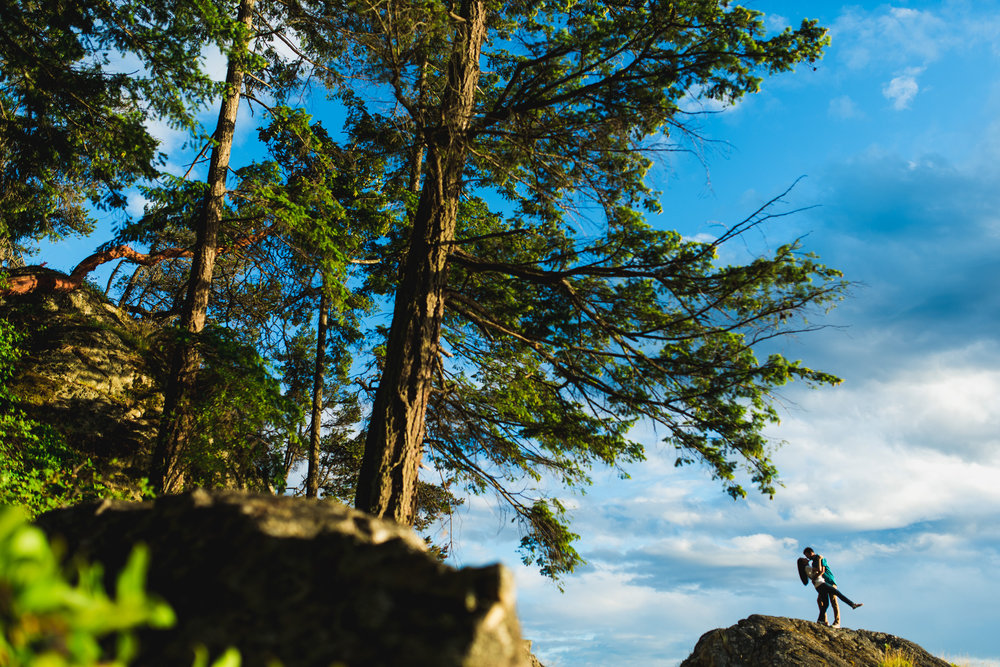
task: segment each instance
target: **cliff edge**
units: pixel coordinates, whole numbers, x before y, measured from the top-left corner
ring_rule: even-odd
[[[912,667],[950,667],[949,663],[931,655],[919,646],[909,641],[889,634],[865,630],[836,629],[805,620],[759,615],[752,615],[727,628],[715,629],[702,635],[690,656],[681,663],[682,667],[879,667],[887,652],[896,652],[909,660]]]

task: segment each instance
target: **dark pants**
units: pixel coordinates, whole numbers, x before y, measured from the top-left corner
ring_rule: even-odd
[[[816,588],[819,595],[819,599],[820,611],[819,620],[824,622],[826,615],[826,611],[830,603],[831,597],[839,598],[853,608],[855,607],[853,602],[836,588],[826,583],[824,583]]]

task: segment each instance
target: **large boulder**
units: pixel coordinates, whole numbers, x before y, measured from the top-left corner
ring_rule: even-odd
[[[108,466],[134,471],[145,471],[162,405],[162,395],[158,388],[156,354],[157,328],[138,322],[111,304],[98,290],[86,285],[71,292],[36,291],[29,294],[0,297],[0,317],[9,321],[26,336],[22,346],[27,352],[17,365],[11,390],[20,400],[20,407],[30,418],[53,426],[73,449]],[[62,274],[35,267],[33,271],[58,277]]]
[[[715,629],[704,634],[697,643],[691,655],[681,663],[681,667],[812,667],[819,665],[827,667],[879,667],[887,653],[899,652],[909,660],[912,667],[950,667],[949,663],[933,656],[914,643],[886,633],[830,627],[804,620],[760,615],[752,615],[727,628]]]
[[[230,646],[240,649],[247,667],[271,665],[276,659],[286,667],[332,666],[530,667],[532,658],[520,636],[511,574],[500,565],[455,570],[433,558],[413,531],[329,501],[221,492],[197,491],[143,503],[115,501],[48,512],[36,521],[53,538],[63,541],[72,555],[104,563],[109,580],[119,571],[136,541],[148,544],[152,557],[147,588],[171,604],[179,620],[173,630],[146,630],[140,633],[141,654],[136,664],[152,667],[190,665],[195,645],[205,645],[214,656]]]

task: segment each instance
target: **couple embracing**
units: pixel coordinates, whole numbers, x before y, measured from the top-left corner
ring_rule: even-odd
[[[812,581],[818,594],[817,603],[819,607],[819,615],[818,622],[824,625],[828,625],[826,617],[827,607],[832,604],[834,615],[834,621],[832,627],[840,627],[840,610],[838,600],[840,598],[853,609],[861,607],[863,603],[854,603],[837,589],[836,581],[825,557],[815,552],[810,546],[803,550],[804,557],[798,558],[798,569],[803,585]]]

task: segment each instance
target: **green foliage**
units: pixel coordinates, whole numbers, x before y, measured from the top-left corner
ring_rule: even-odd
[[[241,655],[237,649],[233,648],[228,649],[213,662],[209,664],[209,652],[202,646],[198,646],[195,651],[195,659],[192,667],[239,667],[242,663]],[[269,667],[281,667],[281,663],[274,661],[269,663]]]
[[[829,40],[815,21],[803,21],[801,26],[767,38],[762,13],[725,2],[630,2],[619,10],[600,0],[574,1],[571,12],[560,3],[529,3],[505,7],[491,22],[499,40],[489,47],[483,80],[474,163],[481,179],[517,206],[523,215],[561,221],[568,210],[576,211],[583,197],[603,208],[610,224],[634,208],[659,211],[656,194],[647,187],[645,177],[651,164],[648,137],[688,133],[689,112],[681,107],[697,108],[700,99],[732,103],[759,89],[763,73],[785,72],[798,62],[816,60]]]
[[[560,511],[540,522],[530,498],[508,490],[526,479],[557,481],[572,489],[589,485],[589,468],[596,463],[618,467],[644,459],[644,447],[630,430],[639,420],[657,425],[677,452],[676,464],[705,464],[733,498],[744,497],[746,478],[766,495],[774,494],[778,477],[763,430],[779,419],[771,400],[776,389],[795,378],[814,385],[838,383],[838,378],[771,353],[759,360],[757,351],[777,335],[811,328],[802,316],[837,302],[846,286],[840,275],[790,243],[743,266],[719,266],[716,259],[719,246],[767,219],[766,213],[751,217],[712,243],[685,241],[678,233],[654,230],[635,216],[593,240],[577,241],[569,230],[505,222],[473,202],[464,205],[459,235],[469,239],[453,255],[442,338],[455,362],[444,364],[428,411],[427,442],[433,462],[466,482],[474,493],[494,492],[516,511],[535,551],[525,552],[551,574],[569,570],[575,561],[570,551],[561,559],[568,517]],[[542,549],[549,536],[558,539]]]
[[[535,3],[370,3],[300,0],[261,8],[277,34],[285,17],[321,79],[348,109],[344,147],[304,111],[276,104],[260,134],[269,157],[241,168],[225,214],[209,315],[218,325],[196,339],[204,363],[189,410],[198,417],[196,442],[188,450],[189,483],[279,489],[301,452],[314,363],[313,320],[321,292],[332,300],[323,460],[326,493],[349,501],[353,494],[363,435],[360,389],[347,390],[352,374],[379,373],[386,357],[384,327],[363,335],[364,315],[386,304],[404,279],[404,260],[425,246],[450,248],[441,294],[446,306],[440,338],[419,345],[442,353],[423,373],[433,384],[426,420],[426,456],[441,473],[441,484],[420,486],[421,522],[450,512],[460,491],[496,494],[513,509],[524,533],[523,556],[553,578],[580,563],[564,507],[532,487],[553,481],[579,491],[589,485],[592,465],[622,466],[643,460],[645,446],[631,435],[636,423],[653,424],[677,453],[677,465],[704,464],[732,498],[744,497],[746,481],[771,496],[779,483],[763,431],[777,419],[773,393],[791,379],[830,385],[838,378],[769,352],[771,338],[812,328],[801,316],[833,304],[846,288],[841,276],[792,242],[740,267],[717,263],[718,247],[768,219],[762,211],[708,243],[693,242],[644,222],[661,204],[645,178],[657,148],[692,131],[687,123],[700,100],[730,103],[758,90],[765,75],[818,59],[829,39],[813,20],[768,36],[762,13],[717,0],[630,2],[613,6],[597,0]],[[86,227],[77,205],[72,195],[119,206],[121,185],[152,173],[154,147],[143,141],[140,110],[130,103],[141,93],[166,118],[183,119],[208,88],[195,69],[186,81],[173,67],[197,40],[231,43],[224,6],[170,2],[145,9],[130,0],[80,5],[47,33],[42,27],[61,4],[29,3],[23,17],[47,46],[66,76],[46,88],[0,60],[0,94],[26,100],[47,90],[78,92],[89,81],[102,112],[83,116],[77,106],[47,117],[58,156],[38,154],[39,173],[18,198],[51,208],[48,218],[22,207],[11,227],[14,239]],[[156,250],[190,247],[204,185],[169,178],[144,193],[152,203],[144,218],[123,228],[115,243],[136,241]],[[184,260],[138,271],[120,285],[123,305],[159,322],[173,315],[187,279]],[[409,238],[419,221],[421,177],[433,173],[459,184],[441,205],[459,208],[455,238]],[[133,83],[103,76],[99,40],[139,57],[149,70]],[[258,46],[251,67],[268,65],[277,100],[286,100],[303,63],[281,63],[275,50]],[[484,53],[478,62],[462,62],[464,31],[455,14],[475,5],[484,11]],[[468,131],[454,133],[454,72],[483,68],[467,113]],[[432,172],[450,150],[457,173]],[[3,182],[15,183],[26,166],[8,168]],[[367,358],[355,365],[352,352],[363,344]],[[134,149],[117,164],[122,140]],[[281,363],[280,384],[267,362]],[[46,442],[38,455],[58,451]]]
[[[275,225],[300,254],[299,261],[303,269],[324,274],[335,299],[330,309],[336,314],[346,309],[344,302],[349,294],[346,283],[349,268],[372,238],[384,233],[390,221],[384,212],[388,202],[381,191],[382,165],[378,158],[363,160],[335,143],[321,123],[313,121],[310,115],[301,110],[283,106],[271,109],[271,123],[259,131],[260,138],[267,145],[270,160],[253,163],[239,170],[241,196],[239,214],[243,217]]]
[[[836,377],[766,351],[769,339],[810,328],[801,316],[834,303],[847,287],[840,275],[790,243],[743,266],[718,266],[718,247],[768,219],[761,211],[710,243],[687,242],[678,233],[651,229],[643,217],[661,208],[645,177],[663,140],[688,134],[692,109],[705,100],[730,104],[759,89],[764,76],[819,58],[829,39],[814,20],[769,36],[761,13],[720,1],[658,2],[493,3],[474,0],[451,7],[438,3],[397,3],[373,7],[349,2],[303,2],[302,39],[338,74],[330,79],[349,110],[348,130],[360,150],[386,164],[388,190],[401,214],[379,247],[385,259],[366,276],[369,289],[390,299],[401,283],[430,285],[427,293],[396,298],[446,299],[440,355],[419,372],[434,383],[425,423],[427,455],[438,469],[473,493],[493,492],[514,509],[525,533],[525,555],[554,577],[576,564],[565,513],[551,510],[523,481],[556,480],[574,489],[587,486],[592,464],[620,466],[643,459],[644,447],[629,434],[638,422],[653,423],[677,452],[676,464],[703,463],[735,499],[745,496],[745,477],[764,494],[773,495],[778,480],[763,429],[779,417],[772,404],[775,390],[794,378],[813,384],[837,383]],[[389,338],[387,358],[408,358],[415,348],[436,348],[436,322],[399,321],[398,325],[427,333],[417,345],[408,337]],[[426,279],[432,269],[412,256],[445,243],[450,249],[446,278]],[[459,209],[456,235],[433,237],[451,206]],[[469,58],[472,24],[482,18],[482,58]],[[457,100],[457,77],[477,77],[474,97]],[[382,85],[346,88],[352,76]],[[371,346],[376,363],[381,355],[379,335]],[[418,388],[392,386],[389,391],[418,393]],[[415,205],[421,174],[425,178],[419,207]]]
[[[232,331],[213,325],[191,339],[203,362],[187,407],[195,417],[194,436],[185,451],[186,482],[192,486],[233,487],[257,490],[283,489],[284,481],[280,463],[281,450],[301,419],[303,406],[287,398],[279,381],[272,373],[269,365],[254,348],[238,340]],[[164,356],[175,339],[187,335],[174,329],[173,336],[161,339],[161,350]]]
[[[0,664],[16,667],[91,667],[99,664],[109,667],[125,665],[134,657],[137,647],[132,630],[140,626],[168,627],[174,623],[173,611],[164,603],[145,593],[145,577],[149,556],[146,547],[136,547],[118,578],[113,600],[103,589],[103,569],[98,565],[80,566],[73,584],[66,579],[46,538],[40,530],[26,523],[26,517],[18,508],[2,507],[0,511],[0,623],[2,630],[0,641]],[[109,656],[101,638],[115,636],[113,655]]]
[[[331,325],[327,336],[325,401],[335,422],[354,427],[360,417],[357,397],[341,390],[352,363],[351,349],[360,341],[360,316],[372,305],[369,296],[350,282],[354,259],[363,255],[363,247],[387,225],[378,180],[381,174],[378,161],[357,162],[352,153],[336,146],[324,128],[299,109],[272,107],[270,124],[259,131],[271,158],[237,169],[239,180],[219,238],[222,251],[216,265],[209,316],[217,325],[200,339],[205,362],[192,408],[199,417],[199,432],[190,453],[193,474],[187,483],[253,485],[251,470],[268,471],[268,487],[283,490],[287,474],[303,456],[303,418],[308,412],[315,364],[314,319],[321,293],[327,291]],[[157,248],[185,247],[194,241],[191,226],[204,197],[204,186],[177,179],[144,191],[151,203],[142,219],[123,228],[112,244],[141,243]],[[123,299],[133,311],[157,319],[166,315],[163,303],[174,303],[186,280],[185,261],[165,264],[122,280]],[[321,464],[329,471],[344,428],[334,426],[336,433],[327,433]],[[279,365],[281,386],[274,382],[262,356]]]
[[[523,554],[523,561],[526,565],[537,564],[542,575],[555,579],[565,573],[572,572],[577,565],[584,562],[571,544],[579,539],[579,535],[569,532],[566,527],[565,508],[557,499],[536,500],[526,515],[530,528],[527,534],[522,538],[520,546]]]
[[[73,578],[67,578],[49,541],[41,530],[27,523],[27,516],[21,508],[0,506],[0,663],[6,667],[123,667],[132,663],[139,647],[133,631],[142,627],[167,628],[175,624],[174,612],[166,603],[146,592],[145,585],[150,555],[144,544],[135,546],[125,566],[118,575],[113,599],[105,590],[103,568],[99,565],[78,564]],[[210,667],[240,667],[241,659],[238,651],[230,647]],[[208,654],[204,647],[198,647],[193,667],[209,667]]]
[[[198,106],[219,88],[198,66],[204,46],[213,42],[224,43],[233,26],[214,3],[169,1],[149,4],[132,0],[66,2],[62,0],[3,0],[0,4],[0,236],[10,238],[16,247],[39,238],[88,233],[93,229],[87,204],[105,208],[121,208],[125,202],[125,188],[138,179],[155,178],[161,157],[145,123],[154,117],[176,127],[194,128]],[[118,68],[123,56],[133,61],[126,72]]]

